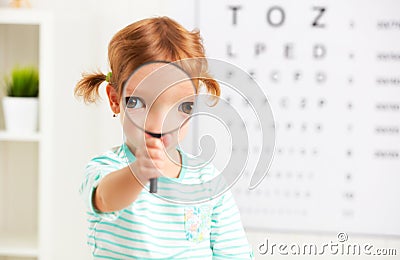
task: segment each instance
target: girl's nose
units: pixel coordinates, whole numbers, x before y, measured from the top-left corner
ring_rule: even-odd
[[[166,116],[166,114],[162,109],[158,109],[154,106],[149,112],[147,116],[145,124],[145,128],[146,132],[153,136],[154,133],[154,135],[161,134],[159,133],[165,132],[165,128],[164,130],[162,126],[166,124],[165,120]],[[156,136],[154,136],[154,137],[158,137]]]

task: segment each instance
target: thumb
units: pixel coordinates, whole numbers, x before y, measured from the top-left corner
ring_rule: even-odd
[[[164,147],[168,148],[171,144],[172,142],[172,138],[171,134],[165,134],[167,135],[163,135],[161,138],[162,143],[163,142]]]

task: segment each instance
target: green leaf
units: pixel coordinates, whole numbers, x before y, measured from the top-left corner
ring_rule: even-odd
[[[5,83],[7,91],[7,96],[18,97],[37,97],[39,93],[39,75],[38,71],[35,67],[31,66],[20,68],[17,65],[12,71],[10,77],[5,77]]]

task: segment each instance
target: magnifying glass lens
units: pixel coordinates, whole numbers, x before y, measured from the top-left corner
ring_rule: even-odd
[[[138,128],[145,132],[162,135],[177,131],[187,122],[194,109],[196,89],[188,74],[181,68],[175,64],[171,63],[157,62],[151,62],[140,67],[132,73],[124,87],[123,96],[123,101],[125,104],[125,116]]]
[[[140,143],[144,144],[145,134],[146,133],[155,138],[160,138],[163,136],[168,136],[168,142],[163,144],[167,152],[172,148],[177,146],[179,142],[179,134],[188,122],[194,110],[196,94],[196,88],[192,80],[189,76],[181,67],[174,63],[158,62],[152,62],[141,66],[132,73],[126,82],[123,88],[123,99],[125,110],[124,134],[127,139],[135,143]]]

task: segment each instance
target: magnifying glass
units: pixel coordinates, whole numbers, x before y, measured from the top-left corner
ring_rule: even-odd
[[[169,142],[164,143],[164,151],[171,157],[179,142],[179,133],[184,131],[185,126],[191,117],[194,108],[197,90],[192,79],[178,63],[173,63],[162,61],[153,61],[144,64],[131,73],[124,85],[122,94],[124,107],[124,131],[125,137],[129,143],[138,146],[145,146],[145,132],[153,138],[163,138]],[[150,179],[150,193],[157,193],[157,179]]]
[[[146,63],[134,70],[123,84],[122,103],[125,108],[121,116],[123,120],[124,142],[131,149],[146,148],[146,138],[160,138],[163,142],[163,151],[171,162],[182,167],[178,178],[160,178],[157,191],[157,180],[150,180],[150,191],[160,198],[173,203],[192,204],[200,203],[216,198],[231,188],[242,176],[251,178],[247,187],[252,190],[259,185],[268,172],[273,156],[275,144],[275,130],[274,119],[270,105],[262,87],[245,71],[233,64],[221,60],[201,58],[191,58],[172,62],[156,61]],[[217,83],[223,96],[216,95],[213,90]],[[204,86],[208,91],[202,92]],[[140,180],[140,176],[132,170]],[[126,154],[128,160],[132,159]],[[164,172],[166,176],[170,172]]]

